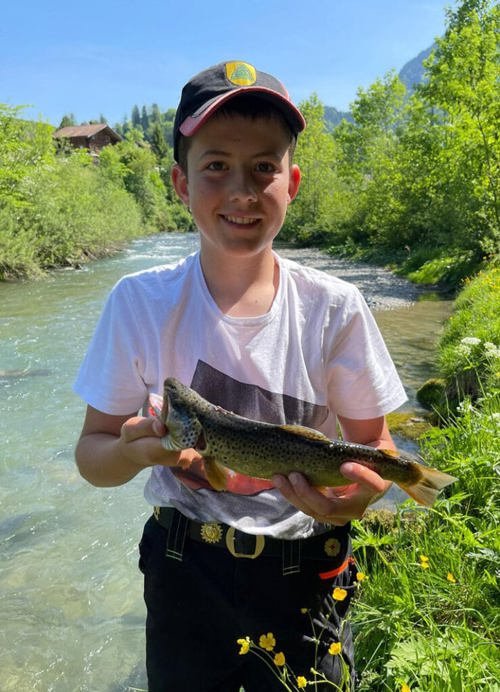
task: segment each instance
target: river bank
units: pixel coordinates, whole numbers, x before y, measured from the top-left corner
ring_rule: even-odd
[[[120,488],[96,489],[84,482],[75,471],[73,452],[85,409],[70,387],[110,288],[122,275],[162,263],[175,262],[198,247],[196,234],[172,234],[153,235],[130,243],[123,251],[73,270],[54,270],[37,280],[0,284],[0,390],[2,454],[0,460],[0,587],[3,596],[0,608],[0,690],[11,691],[55,692],[108,690],[123,692],[130,687],[145,688],[143,663],[144,613],[140,575],[137,571],[137,544],[149,509],[142,498],[144,479],[141,475]],[[376,274],[380,291],[369,295],[369,300],[388,309],[375,309],[376,318],[386,320],[384,326],[410,398],[414,401],[415,389],[427,375],[435,350],[435,335],[440,318],[433,303],[414,302],[413,288],[395,277],[394,292],[388,289],[389,276]],[[304,262],[332,270],[331,259],[316,250],[304,250]],[[364,282],[375,276],[369,267],[356,268],[357,280]],[[413,310],[417,310],[423,336],[415,341]],[[281,250],[284,254],[300,261],[300,249]],[[344,270],[354,272],[354,267],[346,263]]]
[[[278,253],[288,258],[317,269],[336,276],[357,286],[372,309],[379,310],[384,310],[408,306],[423,297],[430,290],[397,275],[389,269],[368,263],[345,259],[339,259],[332,257],[322,250],[314,247],[298,247],[287,244],[277,243],[275,247]]]

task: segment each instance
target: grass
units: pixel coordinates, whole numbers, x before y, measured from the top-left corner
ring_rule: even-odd
[[[363,583],[363,594],[353,610],[358,666],[362,672],[358,692],[399,690],[405,683],[411,691],[464,692],[499,690],[500,662],[496,646],[500,623],[499,595],[496,581],[500,562],[498,527],[500,522],[498,476],[500,469],[500,392],[487,395],[480,406],[467,405],[448,427],[434,430],[422,440],[423,455],[430,464],[460,477],[451,490],[453,494],[438,501],[432,510],[422,510],[409,501],[398,509],[391,522],[356,522],[354,541],[355,553],[361,568],[370,578]]]
[[[440,425],[424,432],[420,440],[421,452],[428,463],[457,477],[458,481],[445,491],[432,509],[421,509],[409,500],[394,513],[372,514],[355,524],[353,543],[359,566],[369,577],[363,584],[362,595],[352,611],[359,675],[358,692],[387,692],[396,690],[416,692],[498,692],[500,688],[500,663],[498,635],[500,631],[500,596],[498,586],[500,558],[500,376],[500,318],[499,314],[500,274],[498,268],[491,268],[467,283],[455,304],[455,311],[446,328],[439,347],[440,373],[448,387],[455,382],[453,406],[440,416]]]

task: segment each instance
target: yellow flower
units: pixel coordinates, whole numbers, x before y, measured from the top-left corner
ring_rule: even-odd
[[[274,664],[279,667],[281,667],[285,665],[285,655],[282,653],[284,652],[280,652],[275,654],[274,659]]]
[[[452,573],[450,572],[448,572],[447,576],[447,580],[452,583],[456,583],[456,579]]]
[[[362,572],[358,572],[356,576],[357,581],[360,582],[368,578],[366,574]]]
[[[422,569],[429,569],[430,565],[429,564],[429,559],[428,557],[424,555],[420,555],[420,565]]]
[[[340,642],[333,642],[330,646],[328,652],[330,654],[333,656],[340,654],[342,647]]]
[[[239,655],[243,655],[247,654],[250,648],[250,642],[249,637],[245,637],[247,638],[241,638],[237,640],[237,644],[239,644],[241,648],[240,647]]]
[[[307,614],[309,611],[309,609],[307,608],[301,608],[300,610],[301,614]]]
[[[307,686],[307,682],[306,678],[302,676],[298,676],[297,679],[297,687],[300,689],[304,688]]]
[[[333,599],[337,601],[342,601],[346,598],[347,594],[347,590],[337,587],[336,587],[333,592]]]
[[[410,686],[405,683],[403,683],[401,688],[401,692],[411,692]]]
[[[276,643],[273,633],[269,632],[266,634],[261,635],[259,641],[259,646],[264,649],[268,651],[272,651]]]

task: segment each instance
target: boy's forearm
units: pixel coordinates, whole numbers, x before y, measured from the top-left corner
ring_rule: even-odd
[[[77,444],[75,456],[79,471],[83,478],[93,485],[101,487],[109,487],[121,485],[127,482],[137,475],[145,467],[137,464],[123,454],[119,437],[111,434],[97,432],[82,436]]]

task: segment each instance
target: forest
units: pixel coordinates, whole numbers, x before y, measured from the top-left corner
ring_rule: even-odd
[[[392,266],[416,282],[458,284],[462,278],[498,261],[500,238],[499,173],[500,152],[499,129],[500,116],[498,43],[500,7],[490,0],[463,0],[455,10],[447,10],[446,30],[425,62],[425,78],[409,92],[394,72],[384,75],[367,88],[359,88],[349,117],[332,128],[325,123],[325,106],[314,93],[300,105],[308,124],[297,145],[296,160],[304,173],[300,194],[291,206],[281,238],[297,243],[318,245],[337,255],[363,258]],[[169,181],[172,159],[171,136],[174,108],[162,113],[157,104],[133,108],[130,119],[114,127],[124,140],[103,150],[97,167],[86,152],[55,144],[51,124],[22,120],[22,109],[0,104],[0,279],[27,278],[56,266],[76,266],[86,260],[109,252],[135,237],[153,232],[194,229],[189,214],[176,200]],[[61,126],[74,122],[73,115],[64,116]]]

